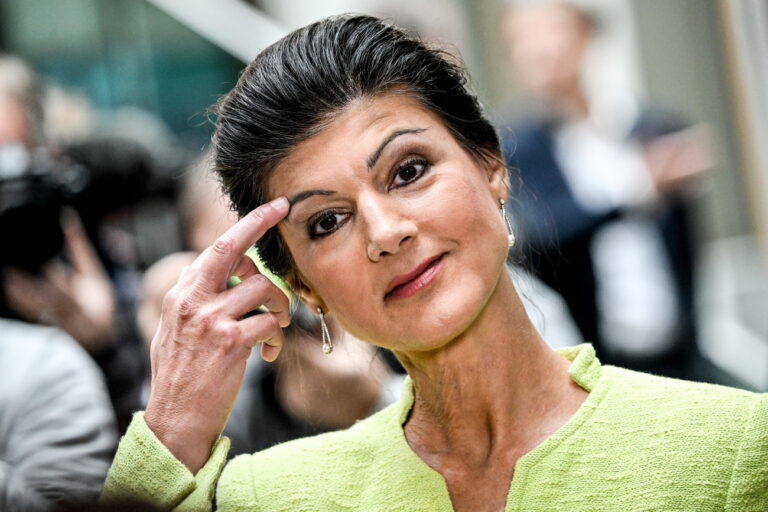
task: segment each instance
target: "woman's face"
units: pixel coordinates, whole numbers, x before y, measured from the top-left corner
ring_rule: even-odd
[[[295,262],[294,287],[314,311],[318,306],[334,315],[341,325],[356,337],[399,351],[437,349],[463,332],[478,317],[493,294],[502,273],[507,253],[506,229],[499,211],[499,199],[507,198],[506,171],[501,164],[490,169],[474,160],[455,140],[439,118],[407,95],[387,94],[354,102],[325,129],[298,146],[275,170],[267,183],[270,197],[287,196],[293,205],[288,216],[278,227]]]

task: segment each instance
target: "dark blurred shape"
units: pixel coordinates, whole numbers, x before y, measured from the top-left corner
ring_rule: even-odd
[[[88,228],[96,225],[110,212],[139,202],[159,190],[151,190],[149,185],[156,185],[163,193],[161,180],[152,180],[152,164],[149,154],[138,143],[125,139],[111,138],[107,139],[91,139],[68,148],[65,155],[55,157],[44,149],[30,151],[22,146],[9,144],[0,146],[0,236],[7,241],[12,241],[0,255],[0,266],[12,266],[34,272],[61,252],[63,241],[60,224],[62,206],[69,205],[78,210]]]
[[[67,147],[66,156],[86,170],[86,179],[80,191],[72,197],[71,204],[86,218],[100,218],[112,211],[141,201],[149,195],[161,194],[166,190],[165,183],[155,177],[155,167],[149,152],[138,143],[129,139],[114,137],[92,137],[84,141]]]
[[[6,242],[5,248],[0,254],[0,266],[14,266],[33,273],[60,252],[63,245],[63,237],[60,225],[61,208],[70,192],[67,181],[58,181],[45,165],[26,156],[24,147],[7,145],[0,147],[0,235]]]

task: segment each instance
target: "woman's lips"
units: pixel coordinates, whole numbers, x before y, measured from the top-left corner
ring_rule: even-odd
[[[413,295],[430,284],[437,276],[441,270],[444,253],[427,260],[421,264],[413,271],[403,276],[399,276],[393,280],[395,286],[390,285],[390,289],[385,296],[385,300],[396,299],[402,299]]]

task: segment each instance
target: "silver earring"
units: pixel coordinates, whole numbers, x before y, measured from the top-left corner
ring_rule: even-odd
[[[317,311],[320,317],[322,337],[322,349],[323,353],[327,355],[331,353],[333,349],[330,334],[325,321],[324,316],[322,309],[318,306]]]
[[[514,246],[515,242],[515,236],[505,208],[505,202],[503,199],[499,199],[500,207],[501,214],[504,220],[508,233],[508,246],[510,247]]]

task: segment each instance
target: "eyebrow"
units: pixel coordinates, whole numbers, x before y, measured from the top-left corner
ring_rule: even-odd
[[[292,206],[299,202],[309,198],[316,195],[320,195],[325,196],[332,195],[336,193],[335,191],[319,189],[311,189],[299,193],[295,195],[288,199],[290,205]]]
[[[420,133],[426,131],[426,128],[410,128],[397,130],[386,137],[375,151],[370,156],[367,161],[367,165],[369,169],[373,168],[388,144],[398,137],[407,134]]]

